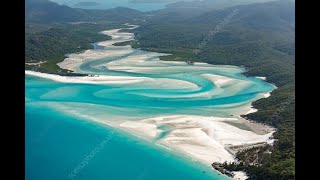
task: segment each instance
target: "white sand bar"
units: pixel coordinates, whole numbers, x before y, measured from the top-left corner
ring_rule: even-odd
[[[142,134],[151,138],[155,138],[162,130],[155,128],[163,125],[167,126],[171,129],[168,135],[158,140],[158,142],[178,150],[182,151],[200,161],[210,164],[214,162],[218,162],[222,163],[226,161],[231,162],[235,160],[232,154],[225,149],[226,146],[235,145],[242,145],[262,142],[273,143],[273,141],[268,138],[272,136],[273,132],[268,133],[263,135],[259,135],[251,131],[244,130],[228,124],[224,121],[237,121],[237,118],[229,118],[209,117],[185,115],[178,115],[172,116],[157,117],[143,120],[136,122],[125,122],[120,124],[119,127],[126,129],[134,133]]]
[[[169,115],[149,118],[149,116],[143,118],[139,117],[133,120],[118,113],[116,122],[110,117],[97,117],[94,111],[89,113],[85,106],[77,107],[65,103],[58,106],[65,112],[67,108],[69,113],[73,113],[76,115],[121,129],[148,140],[156,141],[155,144],[169,149],[176,150],[204,163],[210,165],[214,162],[234,162],[235,158],[232,153],[228,151],[228,147],[240,145],[248,145],[262,142],[272,144],[273,142],[272,135],[276,130],[252,130],[260,124],[255,123],[252,125],[237,115],[252,113],[258,111],[245,102],[233,111],[233,117],[228,116],[224,117],[203,116],[189,115]],[[106,48],[98,50],[87,50],[81,53],[77,53],[69,54],[67,58],[62,62],[58,63],[58,67],[81,73],[80,66],[85,63],[90,64],[94,69],[100,66],[114,71],[133,72],[147,74],[164,74],[162,72],[178,74],[194,72],[197,70],[210,70],[217,67],[202,63],[197,63],[193,66],[186,65],[186,62],[164,61],[159,61],[159,55],[169,55],[167,54],[151,52],[147,54],[131,54],[134,50],[129,46],[116,47],[112,45],[115,43],[134,40],[134,34],[119,31],[122,29],[114,29],[100,32],[103,34],[111,36],[112,40],[104,41],[97,44]],[[119,86],[130,83],[141,88],[148,87],[156,87],[159,89],[173,89],[201,90],[201,86],[192,81],[167,78],[164,77],[160,78],[125,76],[98,75],[88,76],[70,76],[68,77],[25,70],[25,74],[53,80],[58,82],[67,83],[100,84],[110,84]],[[203,79],[212,83],[215,87],[210,90],[193,94],[175,94],[171,95],[146,92],[132,92],[137,93],[141,96],[146,96],[156,98],[197,98],[208,99],[214,96],[216,97],[232,96],[238,93],[240,89],[244,89],[251,86],[251,82],[237,78],[215,74],[205,73],[200,75]],[[235,172],[235,179],[247,179],[246,174],[242,172]],[[96,61],[107,58],[115,58],[124,56],[125,57],[111,61],[105,61],[95,64]],[[240,71],[231,66],[218,67],[221,71],[224,68],[229,71]],[[252,131],[239,128],[235,124],[249,125]],[[258,98],[266,98],[270,96],[270,93],[260,93]],[[137,28],[137,26],[126,24],[132,29]],[[258,79],[266,80],[266,77],[255,77]],[[113,107],[108,107],[106,111],[111,109]],[[223,108],[227,109],[227,105]]]
[[[67,83],[72,83],[91,84],[121,84],[134,83],[141,82],[149,78],[139,77],[117,76],[108,76],[104,75],[89,77],[91,76],[62,76],[53,74],[49,74],[25,70],[25,74],[53,80],[58,82]]]

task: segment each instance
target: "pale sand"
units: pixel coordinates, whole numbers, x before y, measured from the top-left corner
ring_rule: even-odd
[[[222,88],[228,86],[236,86],[238,92],[238,89],[241,89],[246,87],[250,85],[251,82],[244,80],[230,77],[217,75],[211,74],[202,74],[202,76],[206,78],[215,84],[217,87]]]
[[[233,179],[240,180],[244,180],[248,179],[248,177],[245,172],[239,171],[234,171],[235,176],[234,177]]]
[[[24,64],[31,65],[39,65],[45,63],[47,61],[40,61],[36,63],[26,63]]]
[[[266,77],[262,77],[256,76],[255,78],[259,79],[264,80],[266,81]]]
[[[249,111],[244,114],[245,115],[257,112],[258,110],[252,107],[251,107]]]
[[[270,94],[272,93],[265,93],[263,94],[264,98],[266,98],[272,95]]]
[[[105,35],[111,36],[112,38],[112,40],[104,41],[98,43],[98,45],[103,46],[110,46],[114,44],[115,43],[121,42],[130,41],[134,40],[134,34],[125,32],[118,32],[122,29],[114,29],[112,30],[108,30],[100,32]]]
[[[69,70],[77,72],[80,65],[88,61],[95,60],[107,57],[111,57],[124,55],[133,52],[133,50],[129,49],[125,49],[121,50],[105,50],[101,51],[93,50],[87,50],[82,53],[77,53],[79,54],[73,53],[75,54],[69,54],[67,58],[63,61],[57,64],[60,68]]]
[[[96,75],[92,77],[90,76],[58,76],[60,75],[42,73],[28,70],[25,70],[25,74],[53,80],[58,82],[67,83],[93,84],[124,84],[139,83],[140,85],[144,84],[145,85],[152,84],[157,86],[157,88],[170,89],[174,89],[183,87],[187,89],[198,89],[198,85],[191,83],[187,81],[179,80],[164,78],[156,78],[138,77],[118,76]]]
[[[158,89],[181,89],[179,90],[186,89],[195,90],[199,89],[198,85],[194,84],[191,82],[176,79],[162,78],[149,78],[148,80],[144,81],[143,85],[147,85],[149,87],[155,87]],[[151,94],[149,93],[144,94],[147,96],[147,94]],[[155,97],[157,96],[153,96],[151,97]],[[141,95],[143,95],[142,93]],[[159,95],[158,97],[160,97]]]
[[[222,87],[233,84],[234,83],[238,81],[238,79],[231,78],[224,76],[209,74],[203,74],[202,76],[208,79],[214,83],[217,87]]]
[[[150,58],[154,58],[158,59],[159,55],[162,55],[158,53],[153,53],[152,52],[145,54],[131,55],[127,57],[123,58],[120,59],[122,60],[117,61],[113,61],[108,63],[107,65],[109,69],[113,69],[117,70],[126,69],[133,69],[137,67],[143,68],[144,67],[148,68],[149,67],[157,68],[158,62],[160,61],[146,61],[146,59]]]
[[[158,56],[166,56],[171,54],[162,53],[148,52],[147,54],[135,55],[131,55],[122,59],[117,61],[113,61],[106,64],[105,65],[111,70],[123,71],[130,72],[149,73],[154,73],[161,72],[165,71],[169,73],[172,72],[176,73],[178,72],[182,73],[189,72],[193,72],[197,69],[206,70],[213,70],[218,67],[222,71],[234,71],[241,72],[241,69],[237,69],[237,68],[233,66],[229,66],[225,67],[211,65],[204,63],[197,63],[193,66],[188,65],[185,61],[160,61]],[[218,76],[213,75],[212,79],[213,78],[219,79],[220,82],[225,80],[219,77],[224,77],[216,75]],[[154,58],[151,61],[150,58]],[[155,61],[156,58],[159,61]],[[209,77],[212,74],[208,74]],[[233,80],[239,80],[238,78]]]
[[[158,143],[166,145],[169,147],[182,151],[198,160],[202,161],[209,165],[214,162],[218,162],[222,163],[226,161],[231,162],[235,160],[232,154],[225,149],[226,146],[230,146],[250,144],[262,142],[273,143],[273,141],[268,138],[272,136],[274,131],[261,135],[255,133],[250,131],[240,129],[232,125],[225,123],[225,121],[237,121],[237,118],[229,118],[209,117],[185,115],[179,115],[175,116],[156,117],[135,122],[124,122],[119,124],[118,127],[126,129],[135,134],[139,134],[151,138],[156,138],[159,133],[157,126],[168,126],[172,129],[167,136],[159,140]]]
[[[239,93],[239,90],[244,89],[250,86],[252,82],[250,82],[240,79],[223,76],[210,74],[202,74],[202,76],[211,81],[217,88],[213,90],[216,90],[214,91],[220,90],[219,93],[217,97],[220,97],[231,96]],[[221,91],[223,91],[223,93],[220,92]]]
[[[122,128],[133,129],[131,130],[140,129],[138,130],[142,131],[150,137],[156,137],[159,132],[160,134],[161,130],[158,130],[156,125],[154,124],[148,124],[141,122],[127,121],[125,122],[120,124],[119,126]]]
[[[259,93],[257,97],[257,99],[266,98],[270,97],[271,95],[271,93],[269,92],[267,93]]]
[[[141,82],[148,78],[140,77],[136,77],[118,76],[108,76],[104,75],[89,77],[91,76],[68,76],[70,77],[64,76],[58,76],[60,75],[42,73],[33,71],[25,70],[25,74],[53,80],[59,82],[68,83],[72,83],[91,84],[119,84],[136,83]]]
[[[243,125],[249,127],[251,131],[255,132],[254,133],[262,135],[268,133],[277,131],[276,130],[276,128],[274,128],[265,124],[260,123],[240,117],[238,117],[238,121],[237,121],[238,123]]]
[[[274,129],[260,133],[260,135],[253,132],[240,129],[225,123],[225,121],[240,121],[236,118],[203,117],[202,116],[176,115],[177,116],[157,117],[136,122],[128,121],[115,126],[128,130],[134,134],[139,134],[139,136],[145,138],[147,137],[156,139],[156,137],[162,132],[156,127],[164,125],[171,127],[172,130],[163,138],[158,140],[156,144],[162,147],[170,147],[165,149],[171,150],[171,148],[183,152],[197,160],[198,160],[210,166],[214,162],[235,162],[235,157],[227,149],[227,147],[241,145],[249,145],[257,143],[265,142],[269,144],[273,143],[273,139],[269,139],[275,131]],[[240,171],[236,171],[233,179],[244,180],[248,178],[244,172]],[[263,129],[263,125],[249,122],[257,126],[249,126],[253,129]]]

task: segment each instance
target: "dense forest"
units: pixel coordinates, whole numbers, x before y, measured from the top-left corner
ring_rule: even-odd
[[[48,0],[26,0],[25,5],[25,65],[26,69],[30,69],[48,73],[57,73],[63,75],[69,75],[69,71],[59,68],[56,64],[64,59],[66,54],[80,52],[84,50],[93,48],[92,43],[110,39],[110,37],[100,34],[99,33],[100,31],[110,29],[123,27],[123,22],[131,22],[133,18],[137,18],[133,22],[139,22],[139,17],[142,17],[142,12],[127,8],[115,8],[107,10],[88,10],[76,8],[72,8],[52,2]],[[36,63],[38,62],[43,62],[40,64],[33,65],[29,63]]]
[[[62,69],[57,66],[57,63],[63,61],[66,57],[65,55],[69,53],[74,53],[93,48],[92,43],[107,40],[111,37],[97,33],[103,30],[117,28],[122,26],[117,24],[111,23],[103,23],[99,24],[87,23],[72,24],[66,23],[61,23],[57,25],[46,26],[35,24],[30,24],[26,25],[25,44],[25,55],[26,69],[31,69],[43,72],[52,73],[57,73],[61,74],[66,75],[68,71]],[[39,62],[44,62],[38,66],[30,65],[30,63],[36,63]]]
[[[105,10],[90,10],[77,8],[73,8],[55,3],[48,0],[25,0],[25,18],[26,22],[41,23],[58,23],[65,22],[88,21],[97,21],[110,22],[114,21],[121,22],[128,22],[135,21],[132,19],[138,19],[144,14],[137,10],[121,7]]]

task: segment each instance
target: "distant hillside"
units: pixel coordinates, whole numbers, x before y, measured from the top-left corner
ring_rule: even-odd
[[[212,10],[217,9],[222,9],[228,7],[240,5],[246,5],[254,3],[260,3],[272,1],[276,1],[274,0],[237,0],[239,1],[231,0],[195,0],[193,1],[181,1],[167,5],[168,8],[184,8],[195,9],[193,8],[202,9],[208,9]]]
[[[210,13],[230,7],[233,7],[241,5],[247,5],[256,3],[260,3],[272,1],[276,0],[239,0],[241,1],[233,0],[195,0],[193,1],[181,1],[167,5],[165,9],[154,11],[149,13],[149,19],[153,22],[159,21],[159,22],[163,21],[168,22],[176,22],[180,20],[185,20],[194,17],[202,15],[204,16],[204,19],[208,19],[210,22],[214,22],[214,19],[219,19],[220,16],[206,16],[206,12]],[[196,20],[201,20],[200,17]]]
[[[252,28],[258,30],[280,30],[280,28],[283,30],[288,30],[292,29],[292,25],[295,20],[295,5],[291,1],[281,0],[283,1],[278,1],[263,3],[258,3],[247,5],[243,5],[229,8],[224,10],[218,11],[210,11],[192,19],[190,23],[214,25],[223,19],[230,14],[233,10],[238,9],[239,11],[236,16],[232,17],[232,22],[238,25],[245,26],[248,28]]]
[[[105,10],[83,10],[86,12],[90,15],[91,19],[96,20],[102,20],[122,22],[134,22],[135,19],[140,19],[144,18],[144,13],[137,10],[124,7],[116,7],[116,8]]]
[[[70,8],[70,7],[58,4],[50,1],[42,0],[27,0],[25,3],[25,16],[26,22],[47,22],[45,23],[54,22],[60,22],[65,21],[63,22],[74,21],[78,21],[81,19],[87,19],[89,18],[87,13],[79,9]]]
[[[25,5],[25,16],[26,22],[41,23],[50,23],[63,22],[86,21],[94,21],[98,20],[109,21],[126,21],[131,20],[135,18],[137,19],[142,17],[143,13],[139,11],[128,8],[124,8],[120,7],[112,9],[104,10],[88,10],[76,8],[72,8],[49,1],[45,0],[26,0]]]

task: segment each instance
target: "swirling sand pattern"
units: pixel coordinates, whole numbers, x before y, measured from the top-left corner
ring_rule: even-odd
[[[251,103],[273,90],[274,86],[258,78],[245,77],[242,73],[245,69],[234,66],[218,66],[201,63],[190,65],[185,62],[174,62],[160,61],[158,56],[164,56],[169,54],[143,51],[131,48],[131,46],[113,46],[114,43],[134,40],[134,35],[130,33],[120,32],[121,28],[101,32],[112,37],[112,40],[95,43],[100,47],[77,54],[71,54],[62,62],[58,64],[60,67],[78,72],[94,75],[94,77],[64,77],[27,71],[29,80],[26,84],[26,101],[28,105],[39,106],[48,106],[69,114],[104,123],[119,128],[136,135],[163,145],[168,148],[180,150],[193,157],[206,163],[231,161],[235,158],[225,149],[225,145],[235,145],[268,141],[272,133],[261,135],[229,125],[224,121],[238,121],[239,115],[247,113],[251,108]],[[130,29],[138,27],[129,25]],[[51,80],[57,81],[54,84]]]

